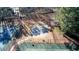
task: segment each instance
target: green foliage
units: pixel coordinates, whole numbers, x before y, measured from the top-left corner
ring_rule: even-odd
[[[67,32],[68,31],[73,32],[77,32],[78,34],[79,30],[79,8],[77,7],[61,7],[63,8],[58,8],[57,12],[56,19],[59,20],[61,29],[63,32]]]
[[[20,7],[19,9],[20,13],[26,15],[34,11],[36,9],[32,7]]]
[[[51,7],[20,7],[19,9],[20,13],[26,15],[32,13],[53,13],[53,8]]]
[[[9,17],[14,15],[14,12],[11,8],[7,7],[0,7],[0,18],[3,17]]]

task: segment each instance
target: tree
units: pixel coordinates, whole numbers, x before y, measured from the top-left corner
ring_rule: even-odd
[[[0,10],[0,18],[10,17],[14,15],[14,11],[9,7],[1,7]]]
[[[20,7],[19,9],[21,14],[25,14],[25,15],[29,13],[34,12],[34,8],[32,7]]]
[[[61,7],[63,8],[58,8],[57,12],[56,19],[58,19],[60,23],[60,27],[63,32],[69,32],[67,31],[72,32],[79,33],[79,8],[77,7]]]
[[[42,7],[20,7],[19,9],[21,14],[27,15],[28,14],[33,13],[31,12],[38,13],[53,13],[53,8],[51,7],[44,7],[46,8]]]

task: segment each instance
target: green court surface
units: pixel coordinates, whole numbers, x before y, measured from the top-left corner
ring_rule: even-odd
[[[33,43],[35,44],[31,43],[24,43],[20,45],[19,45],[16,50],[17,51],[69,51],[68,47],[67,49],[66,46],[63,44],[48,44],[44,43],[46,44],[38,43]]]

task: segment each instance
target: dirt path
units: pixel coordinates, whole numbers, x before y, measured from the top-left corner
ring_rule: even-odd
[[[56,44],[57,43],[61,43],[59,44],[63,43],[61,44],[65,43],[69,43],[69,40],[68,39],[64,37],[62,33],[56,30],[54,30],[53,33],[54,39]]]

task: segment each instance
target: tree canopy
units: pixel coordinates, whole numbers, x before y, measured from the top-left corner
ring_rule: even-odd
[[[61,7],[63,8],[58,8],[57,15],[56,14],[56,19],[59,20],[60,24],[60,27],[63,32],[67,32],[68,31],[72,32],[79,33],[79,7]]]
[[[1,7],[0,10],[0,18],[10,17],[14,15],[14,10],[13,12],[12,8],[8,7]]]
[[[45,13],[52,12],[53,14],[53,8],[51,7],[44,7],[46,8],[42,7],[20,7],[19,9],[21,14],[25,14],[24,15],[32,13],[32,12],[37,13]]]

